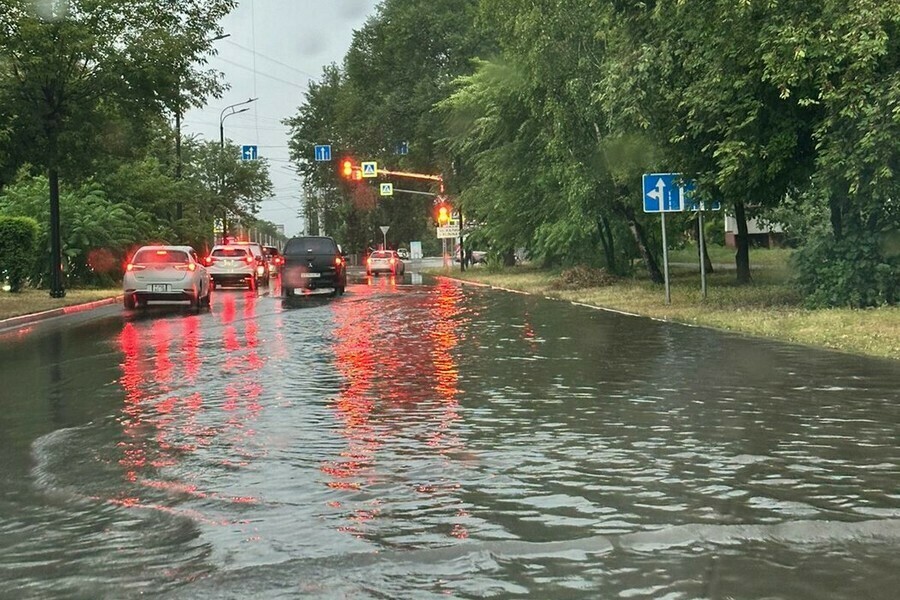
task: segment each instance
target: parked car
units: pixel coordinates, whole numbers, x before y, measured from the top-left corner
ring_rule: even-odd
[[[366,264],[366,275],[375,275],[380,273],[384,273],[402,276],[405,272],[405,264],[396,251],[390,250],[379,250],[371,253],[368,258]]]
[[[487,258],[487,252],[483,251],[475,250],[471,250],[471,259],[473,264],[485,263]],[[454,252],[454,256],[453,260],[458,263],[461,259],[460,258],[460,246],[456,245]],[[467,255],[470,251],[467,247],[466,251]]]
[[[150,302],[187,302],[192,309],[199,310],[201,306],[210,306],[212,285],[209,273],[200,262],[195,250],[189,246],[152,245],[139,248],[127,263],[123,280],[124,305],[126,309],[133,309],[139,306],[144,307]]]
[[[331,293],[331,295],[342,295],[345,291],[347,278],[345,257],[340,247],[333,238],[325,236],[302,236],[289,239],[283,248],[282,292],[285,299],[315,293]]]
[[[279,273],[284,261],[281,253],[277,247],[273,246],[262,246],[262,250],[266,257],[268,263],[268,267],[270,275],[277,274]]]
[[[214,246],[204,261],[212,281],[212,288],[222,285],[245,285],[251,290],[256,290],[262,277],[268,278],[268,272],[265,263],[255,255],[249,245],[218,245]]]

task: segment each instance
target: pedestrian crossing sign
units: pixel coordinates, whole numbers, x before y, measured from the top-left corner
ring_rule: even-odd
[[[362,176],[372,178],[377,176],[377,162],[373,161],[363,162],[361,164]]]
[[[393,183],[380,183],[380,196],[393,196]]]

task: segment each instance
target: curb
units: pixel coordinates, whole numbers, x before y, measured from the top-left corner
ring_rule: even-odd
[[[122,301],[122,296],[120,295],[85,303],[66,306],[35,313],[26,314],[8,318],[0,321],[0,329],[12,328],[55,317],[78,313],[100,307],[109,304],[113,304]]]

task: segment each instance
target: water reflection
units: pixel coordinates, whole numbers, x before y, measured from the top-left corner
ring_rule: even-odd
[[[461,303],[462,297],[458,286],[443,286],[418,294],[402,294],[383,285],[355,288],[356,301],[333,304],[335,322],[334,343],[335,364],[343,379],[340,393],[331,403],[347,445],[338,458],[324,462],[320,469],[327,477],[326,486],[348,493],[329,502],[332,509],[343,509],[347,523],[340,529],[357,536],[371,535],[379,528],[370,522],[382,517],[393,523],[397,515],[383,515],[384,494],[410,496],[411,501],[456,493],[460,483],[448,480],[439,473],[414,473],[417,464],[427,464],[435,457],[459,448],[461,443],[452,426],[458,419],[458,371],[453,354],[458,342],[458,327],[465,325]],[[451,523],[448,534],[460,537],[468,535],[462,525]],[[465,511],[457,509],[456,516],[466,516]]]

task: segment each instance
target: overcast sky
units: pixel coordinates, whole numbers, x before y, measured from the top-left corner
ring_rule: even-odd
[[[221,22],[225,32],[231,36],[215,42],[218,55],[210,59],[209,66],[224,73],[224,80],[231,87],[220,100],[213,99],[203,108],[190,111],[185,115],[183,129],[185,135],[198,134],[207,139],[218,140],[220,115],[227,106],[255,97],[257,101],[247,105],[250,111],[224,118],[225,137],[238,145],[258,145],[260,156],[270,160],[270,174],[276,195],[263,203],[259,215],[263,219],[285,225],[285,233],[289,236],[302,232],[303,224],[298,214],[301,202],[300,183],[288,159],[288,129],[280,124],[283,119],[295,115],[311,79],[319,79],[324,66],[334,62],[340,64],[349,47],[354,30],[360,30],[381,0],[242,0],[234,11]]]

